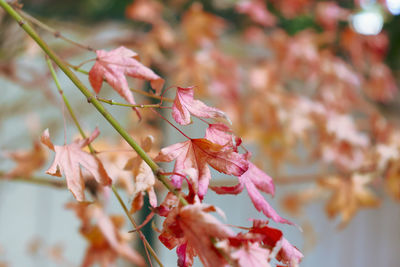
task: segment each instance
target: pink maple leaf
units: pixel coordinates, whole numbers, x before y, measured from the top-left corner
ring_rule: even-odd
[[[198,117],[207,118],[214,118],[221,117],[228,119],[225,113],[220,110],[216,108],[210,107],[198,100],[194,100],[194,87],[189,87],[185,88],[177,87],[176,96],[172,108],[172,116],[176,122],[182,125],[186,125],[191,123],[190,113]]]
[[[264,1],[260,0],[250,0],[252,1],[244,0],[246,1],[241,1],[237,3],[235,8],[239,14],[240,13],[247,14],[253,21],[261,25],[266,27],[269,26],[274,26],[276,23],[276,18],[273,14],[269,12]]]
[[[269,250],[261,247],[259,243],[249,243],[242,246],[242,247],[231,254],[231,257],[237,261],[241,267],[269,267],[271,266],[268,261],[268,259],[270,252]]]
[[[275,190],[272,178],[265,173],[252,163],[248,161],[248,170],[244,173],[238,177],[239,182],[236,186],[228,187],[223,186],[221,187],[212,187],[210,188],[218,194],[240,194],[245,186],[249,196],[253,204],[258,211],[260,211],[269,218],[277,222],[282,223],[293,224],[293,223],[281,217],[271,206],[264,198],[259,191],[264,192],[268,194],[274,195]]]
[[[82,150],[82,149],[94,140],[99,134],[97,127],[90,137],[82,140],[76,140],[70,144],[62,146],[53,145],[50,139],[48,128],[45,130],[41,138],[41,142],[56,153],[55,158],[52,164],[46,172],[48,174],[60,177],[63,172],[65,175],[68,189],[69,189],[78,201],[85,201],[85,196],[84,192],[85,186],[81,171],[80,165],[89,171],[97,182],[105,186],[110,185],[112,181],[108,175],[101,162],[97,157]]]
[[[288,240],[282,237],[280,241],[281,248],[277,256],[277,260],[289,265],[290,267],[294,267],[298,266],[300,262],[303,257],[303,255],[296,247],[291,244],[290,244]]]
[[[190,173],[189,180],[200,198],[203,198],[208,188],[209,181],[211,178],[211,174],[207,164],[208,164],[216,170],[229,175],[241,175],[247,171],[248,167],[248,163],[245,156],[236,152],[231,149],[223,149],[225,147],[203,138],[201,139],[191,139],[182,143],[178,143],[162,149],[159,154],[155,159],[156,161],[165,162],[169,162],[175,159],[176,160],[173,172],[185,175]],[[181,187],[184,178],[180,175],[173,175],[171,179],[173,183],[177,188]]]
[[[151,86],[156,92],[158,94],[160,93],[164,83],[164,80],[156,74],[150,69],[139,62],[137,53],[130,50],[122,46],[118,48],[108,52],[104,50],[96,50],[97,57],[96,62],[89,73],[89,80],[94,90],[97,94],[99,93],[104,79],[127,101],[131,104],[135,104],[135,101],[132,92],[130,91],[128,83],[125,76],[127,75],[132,77],[150,81]]]

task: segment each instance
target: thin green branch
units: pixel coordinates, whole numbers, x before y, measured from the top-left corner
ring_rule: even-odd
[[[114,185],[112,185],[112,190],[117,198],[125,213],[129,219],[134,228],[137,229],[138,227],[137,223],[135,221],[129,212],[129,211],[126,206],[118,192]],[[138,231],[139,235],[147,249],[148,249],[159,265],[159,266],[163,267],[163,265],[159,258],[157,256],[155,252],[144,236],[142,232],[139,229]]]
[[[67,107],[68,111],[82,137],[83,138],[87,138],[87,137],[80,124],[68,100],[63,91],[59,82],[51,61],[49,57],[47,55],[46,57],[46,61],[54,81],[58,90],[58,91],[62,97],[66,107]],[[95,153],[95,151],[92,145],[88,144],[89,149],[91,153]]]
[[[162,96],[158,96],[151,93],[150,93],[136,89],[132,88],[130,88],[130,90],[139,94],[150,97],[156,99],[161,100],[167,102],[174,102],[174,100],[169,98],[166,98]]]
[[[127,107],[142,108],[159,108],[161,105],[161,103],[157,104],[128,104],[116,102],[113,100],[112,99],[110,100],[98,97],[95,98],[98,100],[98,101],[106,103],[110,105],[114,105]]]
[[[19,10],[19,12],[23,18],[24,18],[39,27],[49,32],[54,35],[55,38],[59,38],[76,46],[86,50],[92,51],[96,50],[91,47],[86,45],[83,45],[66,37],[60,32],[37,19],[33,17],[27,13],[21,10]]]

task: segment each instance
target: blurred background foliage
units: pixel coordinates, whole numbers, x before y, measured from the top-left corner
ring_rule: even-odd
[[[96,0],[72,0],[68,1],[56,0],[28,0],[23,2],[25,10],[36,16],[62,20],[80,21],[86,24],[90,23],[95,24],[100,21],[109,20],[124,21],[145,27],[149,26],[144,23],[128,20],[124,15],[127,6],[133,2],[130,0],[104,0],[100,1]],[[248,18],[244,15],[239,14],[231,8],[224,8],[232,5],[232,2],[239,2],[236,0],[224,0],[220,1],[214,0],[202,0],[201,2],[204,10],[222,17],[234,25],[234,29],[239,30],[244,28],[249,22]],[[390,45],[386,61],[391,68],[397,71],[400,69],[400,16],[392,16],[387,18],[384,27],[390,40]],[[289,19],[284,16],[275,8],[271,5],[267,6],[271,12],[279,18],[279,22],[277,26],[282,28],[290,34],[294,34],[305,29],[311,29],[322,30],[315,21],[315,17],[309,14],[296,16],[296,17]],[[173,15],[178,22],[181,15],[195,2],[199,2],[194,0],[187,1],[175,0],[168,0],[166,1],[158,1],[167,7],[169,5],[174,6],[172,17]],[[350,1],[340,0],[340,5],[350,9],[354,9],[354,1]]]

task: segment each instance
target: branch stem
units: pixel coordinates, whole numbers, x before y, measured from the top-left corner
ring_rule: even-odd
[[[19,10],[19,12],[23,18],[24,18],[39,27],[49,32],[54,35],[55,38],[59,38],[73,45],[86,50],[92,51],[96,50],[91,47],[86,45],[83,45],[66,37],[60,32],[37,19],[33,17],[27,13],[21,10]]]
[[[80,124],[69,102],[62,89],[50,59],[47,55],[46,57],[46,62],[48,66],[54,81],[58,90],[58,91],[62,97],[66,107],[67,107],[68,111],[83,139],[87,138],[87,137]],[[92,145],[88,144],[89,149],[91,153],[95,153],[95,151]]]
[[[111,99],[111,100],[98,97],[96,97],[97,100],[101,102],[106,103],[110,105],[114,105],[127,107],[142,108],[159,108],[161,105],[161,103],[157,104],[128,104],[116,102],[115,101]]]
[[[126,206],[118,192],[118,191],[114,185],[112,185],[112,190],[114,193],[119,202],[125,213],[129,219],[134,228],[137,229],[138,227],[137,223],[135,221],[129,212],[129,211]],[[141,239],[145,246],[150,252],[159,265],[161,267],[163,267],[163,265],[161,261],[158,257],[153,249],[143,234],[140,230],[136,231],[138,232]]]
[[[0,171],[0,179],[1,181],[18,182],[30,183],[31,184],[48,186],[61,189],[62,188],[66,188],[66,182],[63,180],[56,180],[40,177],[32,177],[28,178],[20,176],[16,177],[5,177],[6,173],[2,171]]]

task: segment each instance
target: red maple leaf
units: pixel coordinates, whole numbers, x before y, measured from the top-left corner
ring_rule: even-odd
[[[218,251],[213,243],[213,239],[225,239],[234,236],[234,232],[208,213],[212,211],[217,211],[214,206],[198,203],[181,207],[176,207],[170,211],[163,224],[163,229],[162,233],[159,237],[160,240],[167,248],[171,249],[177,246],[178,260],[179,266],[185,267],[193,265],[193,257],[198,255],[204,266],[227,266],[226,260]]]
[[[64,173],[67,181],[67,186],[74,196],[79,201],[85,201],[85,196],[84,192],[85,186],[81,171],[80,165],[89,171],[97,182],[105,186],[110,185],[112,181],[105,170],[100,160],[94,155],[92,155],[82,150],[86,146],[94,140],[99,134],[97,127],[90,137],[82,140],[76,140],[70,144],[62,146],[53,145],[50,139],[48,128],[45,130],[41,138],[41,142],[56,153],[55,158],[52,164],[46,172],[48,174],[55,176],[61,177],[61,173]]]
[[[200,198],[204,197],[207,190],[211,174],[207,164],[209,165],[218,171],[230,175],[241,175],[247,171],[248,167],[248,163],[244,155],[236,152],[232,149],[227,149],[223,146],[212,142],[206,139],[191,139],[186,142],[178,143],[162,149],[158,156],[155,159],[156,161],[169,162],[175,159],[176,160],[173,172],[185,175],[190,173],[189,178],[194,189],[198,194]],[[172,175],[172,183],[177,187],[180,188],[184,178],[179,175]]]
[[[237,261],[238,262],[238,266],[249,267],[271,267],[271,266],[267,260],[270,254],[270,250],[261,247],[259,243],[247,243],[232,253],[231,254],[231,258]]]

